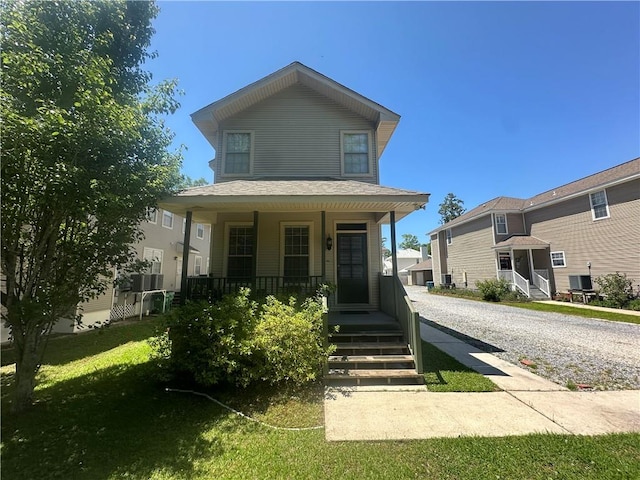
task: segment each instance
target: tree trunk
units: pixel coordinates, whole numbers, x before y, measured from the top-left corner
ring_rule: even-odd
[[[40,355],[38,349],[39,337],[39,330],[32,328],[23,333],[22,342],[16,342],[16,363],[15,386],[11,411],[15,413],[24,410],[32,405],[35,382],[35,377],[37,372]]]

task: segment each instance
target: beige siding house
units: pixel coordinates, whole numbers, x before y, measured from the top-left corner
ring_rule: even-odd
[[[380,276],[382,272],[381,225],[386,223],[395,228],[395,221],[426,205],[429,194],[379,185],[379,160],[399,121],[397,114],[305,66],[296,62],[194,113],[191,119],[216,151],[210,166],[214,172],[215,184],[189,189],[161,203],[161,207],[192,220],[213,225],[208,278],[190,278],[183,280],[191,298],[212,298],[245,284],[266,293],[285,291],[313,291],[322,283],[332,282],[338,288],[331,298],[332,308],[343,310],[378,310],[380,306]]]
[[[476,280],[503,277],[528,296],[550,297],[554,292],[565,292],[571,289],[569,276],[588,276],[592,278],[614,272],[626,273],[636,284],[640,282],[640,158],[639,158],[526,199],[499,197],[483,204],[429,233],[432,245],[434,277],[437,283],[453,283],[474,288]]]

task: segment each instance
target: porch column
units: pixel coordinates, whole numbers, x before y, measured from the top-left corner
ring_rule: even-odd
[[[398,301],[396,291],[396,284],[399,280],[398,276],[397,257],[396,239],[395,218],[395,211],[390,211],[390,225],[391,243],[392,265],[392,288],[394,303],[394,314],[397,320],[398,316]]]
[[[530,264],[530,283],[533,282],[534,276],[534,264],[533,260],[532,249],[528,249],[529,260]]]
[[[252,268],[251,272],[252,290],[254,294],[257,287],[257,257],[258,235],[259,211],[253,211],[253,247]]]
[[[181,284],[180,305],[182,306],[186,304],[187,288],[187,280],[189,259],[190,247],[190,239],[192,220],[192,211],[186,211],[186,220],[183,244],[183,256],[182,269]]]
[[[322,264],[321,271],[323,282],[326,281],[326,237],[327,239],[326,230],[326,212],[322,210],[321,215],[321,260]]]
[[[390,224],[391,242],[392,264],[392,275],[395,277],[398,277],[397,258],[396,238],[395,221],[395,211],[390,211]]]

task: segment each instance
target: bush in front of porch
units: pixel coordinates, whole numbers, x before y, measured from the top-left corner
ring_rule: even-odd
[[[323,330],[323,312],[321,299],[315,296],[300,303],[293,296],[285,301],[269,296],[261,303],[251,300],[251,290],[243,287],[238,293],[227,295],[213,305],[205,302],[190,303],[166,315],[165,330],[153,343],[155,357],[159,360],[164,376],[171,378],[187,379],[203,386],[226,384],[245,386],[257,381],[265,381],[272,384],[285,382],[300,385],[321,377],[324,362],[331,348],[324,345]]]

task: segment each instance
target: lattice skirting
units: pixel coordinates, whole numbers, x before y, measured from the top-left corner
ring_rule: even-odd
[[[126,305],[117,305],[112,308],[110,314],[110,320],[116,320],[133,316],[135,315],[134,305],[128,304]]]

